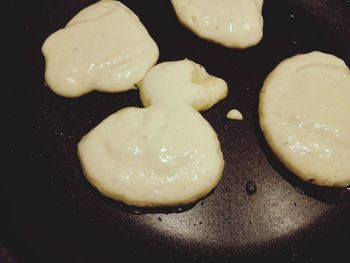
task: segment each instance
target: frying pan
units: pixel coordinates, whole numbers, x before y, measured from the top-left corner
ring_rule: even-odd
[[[230,86],[228,98],[202,114],[218,133],[226,163],[222,179],[214,191],[198,202],[189,206],[170,209],[139,209],[127,206],[102,196],[85,180],[76,153],[76,147],[81,137],[109,115],[127,106],[141,106],[137,90],[114,94],[94,92],[76,99],[69,99],[57,96],[44,85],[44,60],[40,50],[43,42],[51,33],[64,26],[71,17],[94,0],[45,0],[32,6],[27,2],[25,21],[25,42],[21,43],[25,58],[25,69],[17,80],[25,85],[14,84],[5,90],[4,103],[8,110],[2,120],[9,125],[11,133],[6,136],[4,170],[1,180],[1,243],[21,262],[136,262],[148,260],[169,262],[349,262],[350,236],[350,216],[349,189],[336,189],[313,186],[302,182],[284,168],[268,147],[259,129],[257,109],[259,91],[266,76],[283,59],[297,54],[317,50],[333,54],[345,60],[350,66],[350,2],[345,0],[265,0],[263,11],[265,25],[263,41],[255,47],[244,50],[228,49],[198,38],[179,23],[169,1],[124,1],[140,18],[161,49],[159,62],[188,58],[205,66],[208,72],[226,80]],[[225,114],[232,108],[237,108],[245,115],[242,122],[225,119]],[[247,181],[255,181],[256,192],[250,195],[246,192]]]

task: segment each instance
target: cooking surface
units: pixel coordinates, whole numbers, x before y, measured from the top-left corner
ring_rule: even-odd
[[[137,91],[113,94],[95,92],[76,99],[60,98],[44,85],[44,61],[40,48],[47,36],[65,25],[74,14],[95,1],[46,1],[27,15],[25,24],[28,43],[24,47],[28,69],[23,76],[25,84],[6,89],[6,106],[16,105],[16,112],[7,113],[6,119],[14,131],[9,138],[5,164],[10,172],[3,176],[1,232],[1,240],[14,255],[26,262],[115,262],[126,254],[130,261],[138,259],[162,259],[166,262],[233,262],[267,261],[274,262],[321,262],[325,261],[346,262],[345,257],[350,248],[350,202],[349,189],[337,189],[321,188],[305,184],[292,175],[279,163],[266,145],[258,125],[257,107],[259,91],[267,74],[282,60],[293,55],[317,50],[333,54],[343,59],[350,65],[350,1],[308,1],[266,1],[263,9],[264,21],[264,38],[256,47],[245,50],[228,49],[198,38],[179,23],[169,1],[159,1],[151,6],[148,1],[122,1],[136,13],[160,48],[160,61],[188,58],[204,66],[209,73],[225,79],[230,86],[228,98],[202,114],[218,133],[226,163],[223,178],[213,192],[195,204],[177,209],[141,209],[131,208],[102,196],[84,179],[76,153],[76,147],[81,137],[109,115],[126,106],[142,106]],[[239,109],[245,117],[243,121],[226,120],[226,113],[233,108]],[[256,184],[256,192],[246,190],[249,180]]]

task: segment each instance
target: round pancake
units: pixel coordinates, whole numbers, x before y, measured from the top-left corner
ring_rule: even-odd
[[[268,143],[279,159],[284,163],[286,167],[303,180],[319,185],[342,187],[350,184],[350,70],[344,61],[332,55],[319,52],[312,52],[307,54],[298,55],[283,61],[274,69],[265,81],[260,94],[259,111],[259,119],[261,128]]]

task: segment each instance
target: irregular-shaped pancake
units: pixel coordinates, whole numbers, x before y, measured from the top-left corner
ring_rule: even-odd
[[[178,18],[181,22],[197,35],[203,38],[223,45],[227,47],[236,48],[245,48],[256,45],[262,39],[263,33],[263,18],[261,14],[263,4],[263,0],[171,0]]]
[[[48,85],[55,93],[68,97],[77,97],[94,90],[109,92],[119,92],[134,88],[135,84],[142,79],[147,71],[156,63],[159,54],[157,45],[149,35],[147,31],[138,18],[133,12],[120,2],[105,0],[92,5],[82,10],[62,29],[49,36],[44,43],[42,49],[46,62],[45,78]]]
[[[268,143],[279,158],[290,170],[303,179],[318,185],[337,186],[344,186],[350,184],[350,70],[342,60],[334,56],[318,52],[314,52],[295,56],[284,61],[275,68],[266,80],[261,91],[259,108],[260,124]]]
[[[202,67],[188,60],[182,61],[162,63],[152,68],[146,76],[141,86],[140,91],[144,103],[151,106],[144,108],[125,108],[110,116],[91,131],[81,140],[78,146],[78,152],[86,177],[102,194],[130,205],[141,206],[175,206],[190,203],[208,194],[217,184],[223,172],[224,162],[219,141],[215,132],[208,122],[193,107],[199,110],[205,110],[226,96],[227,90],[226,82],[221,79],[208,75]]]

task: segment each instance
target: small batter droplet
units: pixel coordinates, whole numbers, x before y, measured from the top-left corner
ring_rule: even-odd
[[[246,187],[246,191],[248,195],[252,195],[255,194],[255,193],[257,189],[256,183],[253,181],[251,180],[247,182]]]

